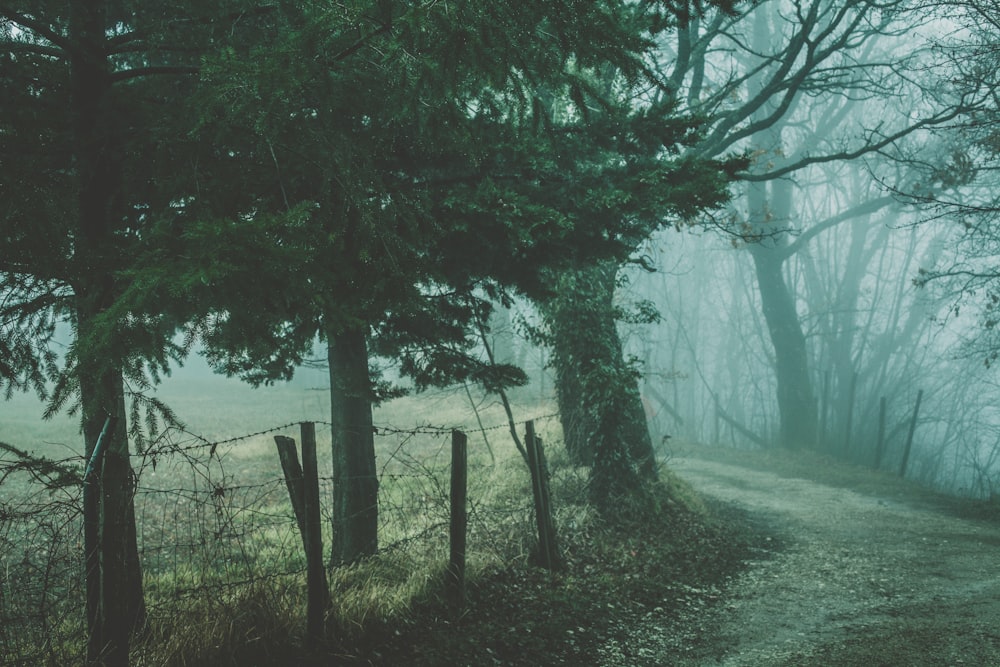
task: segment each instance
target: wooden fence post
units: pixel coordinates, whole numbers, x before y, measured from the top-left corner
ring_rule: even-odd
[[[534,421],[527,421],[526,426],[526,434],[525,443],[532,480],[536,520],[539,539],[538,548],[538,559],[541,566],[550,570],[560,569],[562,564],[556,540],[556,534],[551,511],[547,466],[541,441],[535,434]]]
[[[903,456],[899,472],[899,477],[904,477],[905,475],[911,450],[912,443],[923,393],[923,390],[919,390],[911,419]]]
[[[818,407],[819,416],[817,426],[817,436],[816,449],[819,451],[825,450],[827,442],[827,417],[829,409],[830,377],[830,370],[823,371],[823,379],[822,392]]]
[[[844,437],[843,454],[845,458],[851,453],[851,439],[853,424],[853,417],[858,374],[856,370],[852,375],[848,397],[845,430]]]
[[[886,397],[880,397],[880,406],[878,426],[878,431],[875,456],[875,469],[879,471],[884,454],[885,442],[885,431],[887,406]]]
[[[716,404],[714,414],[714,425],[712,445],[717,447],[721,446],[721,434],[720,425],[719,408]]]
[[[303,498],[305,532],[303,538],[307,561],[307,581],[308,591],[307,614],[307,636],[311,644],[321,639],[324,634],[324,614],[330,603],[329,592],[323,560],[323,553],[321,519],[315,428],[314,422],[304,422],[299,426],[302,440]]]
[[[450,555],[446,578],[446,598],[454,611],[459,611],[465,606],[465,578],[467,531],[467,435],[459,430],[452,430],[452,452],[450,502]]]
[[[293,510],[301,536],[304,538],[306,529],[305,524],[303,489],[303,472],[298,459],[295,440],[291,437],[276,435],[274,438]]]
[[[300,468],[294,439],[284,436],[275,436],[275,440],[284,473],[289,494],[302,540],[307,562],[307,642],[311,647],[324,636],[324,616],[330,601],[323,556],[315,430],[313,422],[303,422],[300,426],[302,445],[302,464]]]

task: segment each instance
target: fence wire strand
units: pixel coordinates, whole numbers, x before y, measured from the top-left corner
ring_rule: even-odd
[[[262,581],[303,578],[305,556],[275,447],[266,445],[265,435],[294,434],[300,422],[291,422],[216,441],[174,426],[165,430],[141,452],[132,456],[135,479],[134,499],[139,547],[149,614],[176,613],[178,606],[234,591]],[[84,631],[82,496],[80,485],[58,485],[7,447],[0,452],[0,655],[17,656],[11,664],[78,663],[82,656],[66,653]],[[380,424],[373,427],[378,455],[380,551],[428,550],[446,560],[449,517],[449,445],[453,427],[423,425],[408,429]],[[521,502],[493,502],[488,493],[490,466],[472,462],[481,474],[469,480],[469,540],[478,540],[485,548],[500,551],[505,540],[498,534],[530,524],[530,495]],[[63,472],[77,470],[82,480],[82,455],[47,462]],[[332,518],[328,501],[322,503],[325,549],[330,545]],[[333,478],[325,475],[319,478],[321,499],[332,498]],[[510,429],[509,422],[482,429],[469,429],[469,434]],[[559,415],[547,413],[533,421],[551,420]],[[315,421],[317,425],[331,430],[331,422]],[[515,424],[522,429],[529,419]]]

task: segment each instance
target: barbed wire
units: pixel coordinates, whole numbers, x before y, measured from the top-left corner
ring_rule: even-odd
[[[182,605],[205,599],[237,599],[228,594],[273,579],[301,577],[305,570],[304,555],[283,473],[264,466],[241,466],[230,445],[297,428],[303,421],[293,421],[221,439],[211,439],[186,428],[168,426],[146,449],[133,455],[143,460],[136,468],[133,490],[141,559],[149,582],[157,582],[150,608],[155,613],[174,613]],[[5,495],[0,505],[0,557],[5,564],[0,579],[5,595],[0,595],[0,652],[46,642],[59,617],[79,617],[83,603],[79,558],[83,532],[79,485],[71,487],[73,497],[60,497],[32,478],[24,496]],[[447,544],[449,469],[446,437],[456,430],[473,433],[511,429],[509,421],[483,428],[419,425],[408,429],[382,423],[372,426],[375,437],[399,439],[380,455],[379,532],[383,536],[379,551],[440,550]],[[496,503],[469,495],[469,527],[484,548],[499,553],[511,531],[530,525],[531,501]],[[0,456],[0,474],[32,476],[21,456],[9,451]],[[324,498],[329,498],[335,480],[327,474],[318,478]],[[514,422],[514,428],[560,416],[556,412]],[[325,502],[321,507],[327,536],[332,529],[332,509]],[[80,467],[85,457],[71,456],[51,463]],[[489,488],[490,466],[484,465],[479,488]],[[157,473],[157,462],[172,459],[171,467]],[[312,423],[333,429],[333,423],[319,420]]]
[[[183,427],[173,425],[165,429],[147,448],[133,455],[143,457],[154,457],[167,453],[179,453],[206,449],[210,449],[210,456],[215,456],[219,447],[291,429],[307,422],[334,428],[334,423],[323,420],[301,420],[286,423],[218,440],[212,440],[200,434]],[[424,435],[441,436],[450,435],[453,431],[474,432],[490,432],[510,429],[511,423],[506,422],[482,428],[436,426],[428,424],[407,428],[383,424],[373,424],[373,432],[375,436],[398,435]],[[54,465],[78,465],[85,461],[85,455],[74,455],[61,459],[54,459],[43,457],[46,463]],[[520,420],[513,423],[514,427],[524,427],[528,422],[549,420],[561,416],[556,412]],[[23,468],[25,464],[23,459],[0,458],[0,471],[15,468]],[[168,439],[178,433],[188,436],[198,442],[187,444],[178,444]]]
[[[175,445],[169,448],[168,451],[190,451],[207,448],[211,449],[210,455],[214,455],[218,447],[244,441],[249,439],[290,429],[301,424],[303,422],[291,422],[271,427],[241,435],[213,441],[187,429],[176,426],[172,426],[164,431],[161,438],[172,431],[185,434],[199,441],[197,444],[183,445]],[[156,444],[159,438],[146,451],[150,451]]]
[[[512,424],[508,422],[498,424],[483,428],[476,428],[453,426],[436,426],[429,424],[406,428],[383,424],[373,424],[372,428],[374,435],[428,435],[441,436],[448,435],[457,430],[465,432],[490,432],[500,430],[508,430]],[[173,430],[187,434],[200,441],[198,444],[178,447],[179,450],[187,451],[200,448],[217,447],[293,428],[307,422],[332,428],[337,426],[330,421],[320,420],[310,420],[306,419],[252,432],[247,434],[228,438],[224,440],[212,441],[200,435],[185,429],[173,427]],[[514,422],[514,426],[523,426],[532,421],[543,421],[557,418],[561,415],[557,412],[533,417]]]

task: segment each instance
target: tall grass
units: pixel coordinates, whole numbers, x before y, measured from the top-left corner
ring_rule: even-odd
[[[272,438],[277,433],[299,438],[295,428],[241,437],[300,419],[325,420],[325,408],[314,390],[285,387],[245,398],[243,391],[209,397],[196,385],[183,400],[173,401],[188,430],[168,432],[132,462],[138,473],[136,509],[150,623],[132,653],[136,665],[288,664],[289,655],[304,659],[305,559]],[[380,475],[380,554],[362,563],[330,572],[332,604],[327,620],[332,642],[327,651],[349,651],[350,639],[374,628],[404,621],[415,604],[436,600],[447,555],[449,428],[461,428],[469,432],[469,575],[528,557],[532,527],[529,476],[511,442],[500,406],[486,401],[477,405],[478,419],[463,390],[396,400],[378,409],[377,457]],[[2,480],[0,508],[0,661],[4,664],[79,664],[84,646],[82,551],[79,489],[42,490],[27,472],[17,472]],[[40,423],[41,407],[22,396],[3,406],[1,440],[56,459],[79,454],[79,435],[71,418]],[[330,451],[320,445],[321,503],[330,498]],[[540,432],[550,443],[558,439],[558,423],[551,420],[538,423]],[[548,412],[547,404],[520,408],[520,419]],[[320,443],[329,441],[329,430],[320,423],[317,433]],[[330,520],[323,520],[325,546],[330,544]],[[493,429],[479,432],[479,421]]]

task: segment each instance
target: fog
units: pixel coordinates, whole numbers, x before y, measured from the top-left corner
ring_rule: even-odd
[[[663,64],[671,73],[679,106],[715,116],[696,151],[709,156],[748,150],[749,168],[726,211],[661,232],[636,253],[657,269],[625,268],[617,299],[624,304],[648,301],[662,314],[658,324],[622,328],[628,353],[642,362],[642,395],[655,442],[666,437],[739,447],[810,447],[847,461],[900,473],[912,422],[912,448],[904,475],[958,494],[989,498],[993,492],[1000,435],[988,336],[992,326],[973,296],[978,286],[950,279],[977,254],[982,268],[989,239],[968,235],[970,225],[954,204],[992,203],[991,182],[971,164],[983,158],[974,129],[950,122],[959,108],[973,108],[992,84],[958,62],[954,44],[970,37],[957,14],[867,12],[852,4],[836,9],[819,4],[797,11],[770,2],[733,19],[718,15],[694,23],[687,32],[663,40]]]
[[[988,167],[992,158],[972,118],[992,90],[991,75],[963,62],[960,47],[978,40],[974,26],[962,14],[941,15],[926,8],[877,8],[854,2],[838,5],[766,3],[731,14],[714,10],[681,28],[660,32],[653,66],[669,83],[634,102],[638,106],[668,102],[707,121],[689,155],[700,157],[746,156],[747,166],[733,185],[729,207],[692,220],[675,220],[635,251],[644,264],[621,268],[616,300],[626,308],[649,302],[661,316],[658,324],[620,325],[626,353],[640,362],[642,399],[655,444],[672,438],[733,447],[806,446],[855,463],[899,472],[913,422],[912,451],[903,474],[954,493],[987,498],[1000,481],[1000,418],[996,406],[997,378],[989,364],[995,358],[989,277],[974,283],[967,276],[991,265],[997,249],[990,234],[970,235],[969,230],[988,230],[989,213],[969,223],[969,211],[995,200]],[[525,367],[534,384],[521,395],[552,401],[554,388],[546,367],[546,350],[523,340],[505,344],[507,328],[520,334],[539,321],[532,307],[522,300],[491,323],[498,357]],[[156,391],[178,407],[209,392],[236,397],[249,390],[237,380],[219,378],[195,350]],[[319,342],[312,362],[299,368],[288,386],[305,391],[330,386]],[[302,418],[325,411],[323,390],[303,402]],[[383,359],[390,380],[400,382],[391,362]]]

